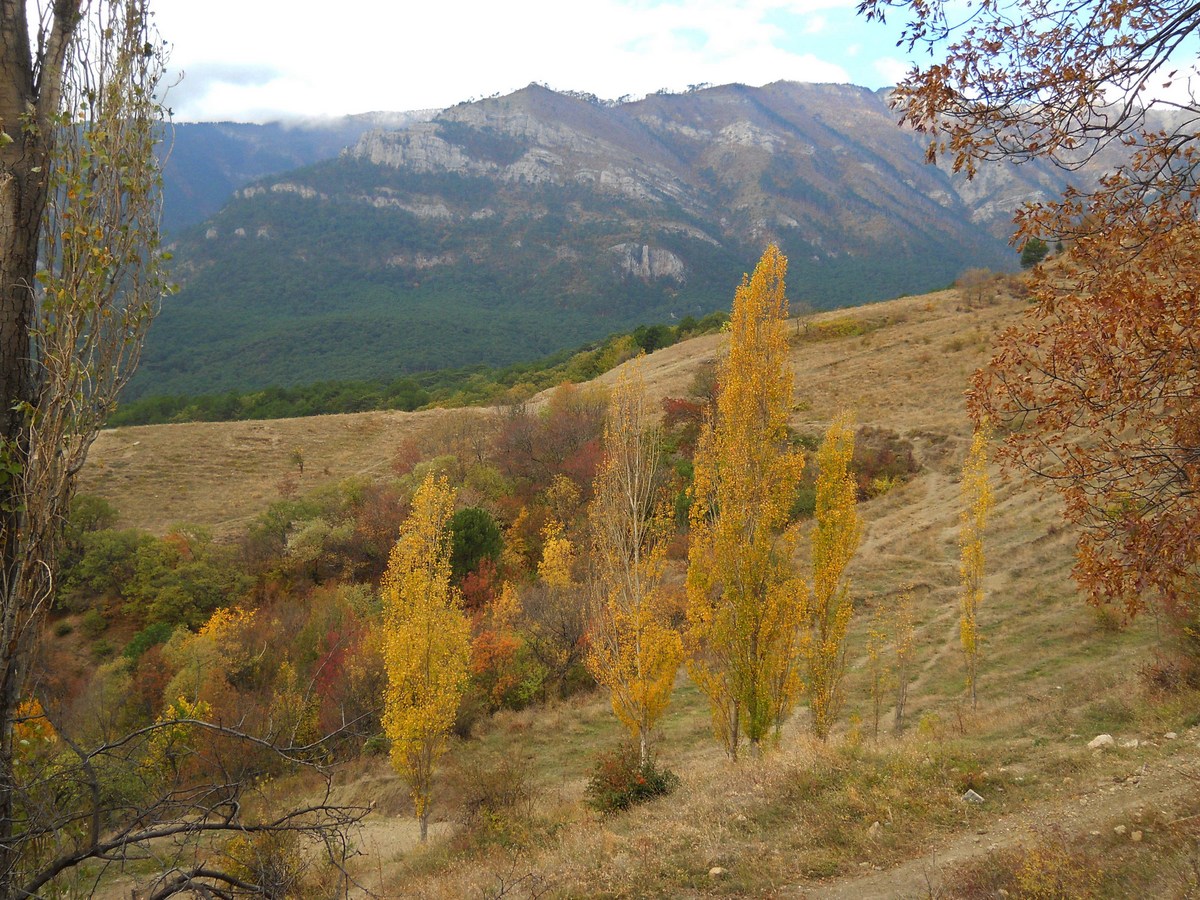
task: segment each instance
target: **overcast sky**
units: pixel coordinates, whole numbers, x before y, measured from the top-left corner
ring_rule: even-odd
[[[162,36],[173,45],[170,70],[184,76],[167,96],[177,121],[224,120],[249,121],[330,116],[369,111],[443,108],[464,100],[511,92],[535,81],[560,90],[586,91],[608,99],[666,89],[677,91],[697,83],[762,85],[777,80],[854,83],[873,88],[893,84],[908,65],[895,43],[898,29],[865,22],[855,16],[853,0],[397,0],[151,0]]]

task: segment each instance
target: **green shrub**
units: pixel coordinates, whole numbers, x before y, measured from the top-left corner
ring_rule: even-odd
[[[369,737],[364,741],[362,749],[363,754],[367,756],[384,756],[388,754],[390,749],[390,743],[386,735],[382,732],[373,735]]]
[[[1045,241],[1039,238],[1034,237],[1028,239],[1023,246],[1020,258],[1021,268],[1026,269],[1034,267],[1045,258],[1049,251],[1049,246]]]
[[[149,535],[135,530],[103,530],[83,533],[78,550],[71,563],[64,565],[61,576],[63,586],[58,602],[62,607],[75,611],[82,611],[97,598],[119,598],[126,584],[133,578],[139,551],[143,546],[154,543],[155,539]]]
[[[174,628],[169,622],[159,622],[149,626],[135,634],[123,651],[123,656],[132,661],[138,660],[144,652],[153,646],[165,643],[172,635]]]
[[[452,547],[451,558],[452,576],[459,580],[478,567],[482,560],[489,559],[495,562],[499,560],[503,546],[503,535],[493,516],[485,509],[478,507],[466,507],[456,511],[450,521],[451,543]]]
[[[94,639],[98,637],[107,629],[108,623],[105,617],[98,609],[92,608],[87,611],[83,616],[80,623],[81,630],[86,637],[90,639]]]
[[[793,521],[802,518],[812,518],[815,514],[816,492],[815,483],[809,483],[802,481],[797,487],[789,513],[789,519]]]
[[[587,804],[603,814],[611,814],[672,792],[679,785],[679,777],[668,769],[658,767],[652,759],[641,765],[639,749],[630,743],[623,743],[613,750],[601,754],[598,758],[586,790]]]

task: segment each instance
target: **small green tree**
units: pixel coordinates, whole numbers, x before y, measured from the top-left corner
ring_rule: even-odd
[[[451,569],[453,578],[460,579],[476,568],[484,558],[497,562],[503,549],[503,534],[492,515],[486,510],[479,507],[465,507],[455,512],[449,523],[451,538]]]
[[[1047,256],[1049,249],[1048,245],[1044,240],[1034,237],[1028,239],[1025,243],[1021,252],[1020,261],[1022,268],[1028,269],[1033,267],[1043,260]]]

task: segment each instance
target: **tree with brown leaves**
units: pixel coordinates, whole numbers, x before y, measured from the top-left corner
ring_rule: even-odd
[[[907,47],[932,50],[935,61],[911,71],[895,92],[903,121],[930,135],[929,157],[948,156],[957,170],[973,175],[986,160],[1043,158],[1073,169],[1105,152],[1121,151],[1120,161],[1092,189],[1071,188],[1058,201],[1027,205],[1018,215],[1015,243],[1052,236],[1066,245],[1055,263],[1036,268],[1030,282],[1033,304],[1022,323],[1002,335],[995,358],[976,378],[970,408],[977,423],[988,419],[1006,436],[998,457],[1047,479],[1065,497],[1067,517],[1081,528],[1075,576],[1093,603],[1120,602],[1130,615],[1155,603],[1181,625],[1195,615],[1200,533],[1200,301],[1200,189],[1194,55],[1189,45],[1200,25],[1200,6],[1168,0],[1131,4],[1123,0],[1019,0],[979,6],[958,19],[948,3],[919,0],[862,0],[859,11],[880,20],[891,10],[904,10]]]

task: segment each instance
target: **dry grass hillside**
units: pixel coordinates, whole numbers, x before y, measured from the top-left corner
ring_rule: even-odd
[[[383,759],[364,760],[346,775],[345,798],[377,803],[360,836],[357,876],[369,891],[384,897],[549,896],[980,897],[1199,896],[1196,693],[1162,692],[1140,674],[1160,644],[1151,620],[1126,628],[1085,608],[1069,578],[1073,537],[1060,521],[1057,501],[1018,479],[1000,481],[990,530],[978,713],[964,703],[958,616],[958,472],[969,437],[963,397],[969,373],[985,359],[993,336],[1018,316],[1024,302],[1004,294],[971,306],[954,290],[821,315],[795,324],[796,430],[817,436],[839,408],[854,409],[859,423],[891,428],[914,444],[921,468],[918,476],[861,507],[867,531],[852,571],[857,612],[851,628],[846,709],[830,746],[812,744],[803,714],[788,723],[776,752],[731,765],[710,738],[704,701],[683,675],[664,728],[660,759],[683,779],[676,794],[619,816],[599,817],[580,802],[596,753],[619,737],[605,699],[593,694],[546,709],[499,714],[454,749],[436,790],[434,840],[418,849],[405,794]],[[229,534],[272,500],[298,446],[305,457],[304,488],[352,474],[385,475],[396,444],[467,410],[334,416],[292,421],[147,427],[105,432],[97,443],[81,489],[107,497],[121,510],[125,523],[160,532],[183,520]],[[909,585],[916,599],[917,655],[906,735],[872,738],[864,648],[872,605]],[[724,338],[712,335],[656,352],[646,362],[652,392],[681,397],[702,365],[718,356]],[[497,780],[524,786],[518,800],[491,808],[488,828],[466,813]],[[1089,739],[1110,732],[1119,744],[1104,752],[1087,749]],[[961,801],[967,787],[984,796],[977,806]]]
[[[299,488],[306,490],[353,475],[386,476],[394,451],[403,439],[429,434],[456,417],[486,414],[481,409],[349,414],[284,420],[132,427],[102,431],[93,449],[79,490],[108,498],[122,513],[121,525],[163,534],[177,523],[208,526],[218,534],[232,534],[277,497],[280,481],[298,471],[291,455],[299,448],[306,464]],[[968,310],[956,290],[823,314],[794,324],[797,331],[793,354],[797,389],[796,428],[819,431],[839,407],[855,410],[859,421],[893,428],[918,439],[958,438],[967,433],[963,397],[967,375],[985,359],[990,336],[1014,318],[1020,303],[1010,300]],[[716,359],[724,340],[720,335],[700,337],[656,352],[647,358],[648,387],[656,397],[684,396],[698,369]],[[832,335],[841,330],[864,332],[856,336],[816,339],[825,328]],[[619,369],[601,377],[600,382],[612,382]]]

